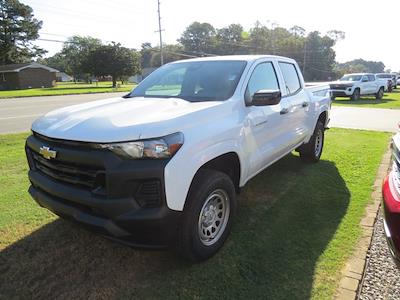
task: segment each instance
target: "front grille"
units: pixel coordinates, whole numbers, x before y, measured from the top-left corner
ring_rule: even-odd
[[[32,157],[35,169],[45,175],[55,180],[74,185],[79,185],[79,186],[91,189],[98,187],[104,186],[105,173],[104,170],[99,169],[84,165],[71,163],[67,162],[63,162],[55,159],[49,160],[45,159],[39,154],[32,150],[29,151]]]
[[[333,90],[346,90],[347,88],[347,86],[339,85],[330,85],[330,88]]]

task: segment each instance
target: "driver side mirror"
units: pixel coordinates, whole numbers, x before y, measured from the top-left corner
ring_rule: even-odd
[[[256,106],[264,106],[275,105],[280,103],[282,97],[281,92],[280,90],[260,90],[253,94],[251,101],[251,105]]]

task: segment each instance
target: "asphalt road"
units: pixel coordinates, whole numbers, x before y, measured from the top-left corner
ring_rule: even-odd
[[[71,95],[55,96],[35,97],[0,99],[0,134],[10,133],[25,132],[30,130],[31,125],[34,120],[48,112],[58,108],[81,103],[108,98],[121,96],[127,94],[125,91],[121,93],[105,93],[93,94]]]
[[[33,121],[40,116],[54,109],[70,105],[107,98],[121,96],[127,93],[106,93],[102,94],[92,94],[76,95],[58,96],[5,99],[0,99],[0,134],[22,132],[29,131]],[[336,127],[396,132],[397,128],[397,123],[400,122],[400,110],[368,108],[348,107],[340,107],[332,107],[330,127]]]

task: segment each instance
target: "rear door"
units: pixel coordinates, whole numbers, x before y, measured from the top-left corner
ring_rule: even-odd
[[[310,106],[310,100],[308,95],[302,85],[302,81],[299,74],[301,74],[296,65],[289,62],[279,61],[279,67],[281,71],[284,87],[283,98],[290,103],[290,108],[288,114],[290,120],[287,125],[287,130],[291,131],[292,136],[291,147],[295,146],[305,140],[309,133],[308,118]]]

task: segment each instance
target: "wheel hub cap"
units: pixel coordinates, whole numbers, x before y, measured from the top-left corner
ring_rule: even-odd
[[[223,189],[218,189],[211,193],[207,198],[200,212],[198,224],[198,231],[200,240],[204,245],[209,246],[217,242],[222,235],[226,227],[229,218],[230,210],[230,204],[228,195]]]

